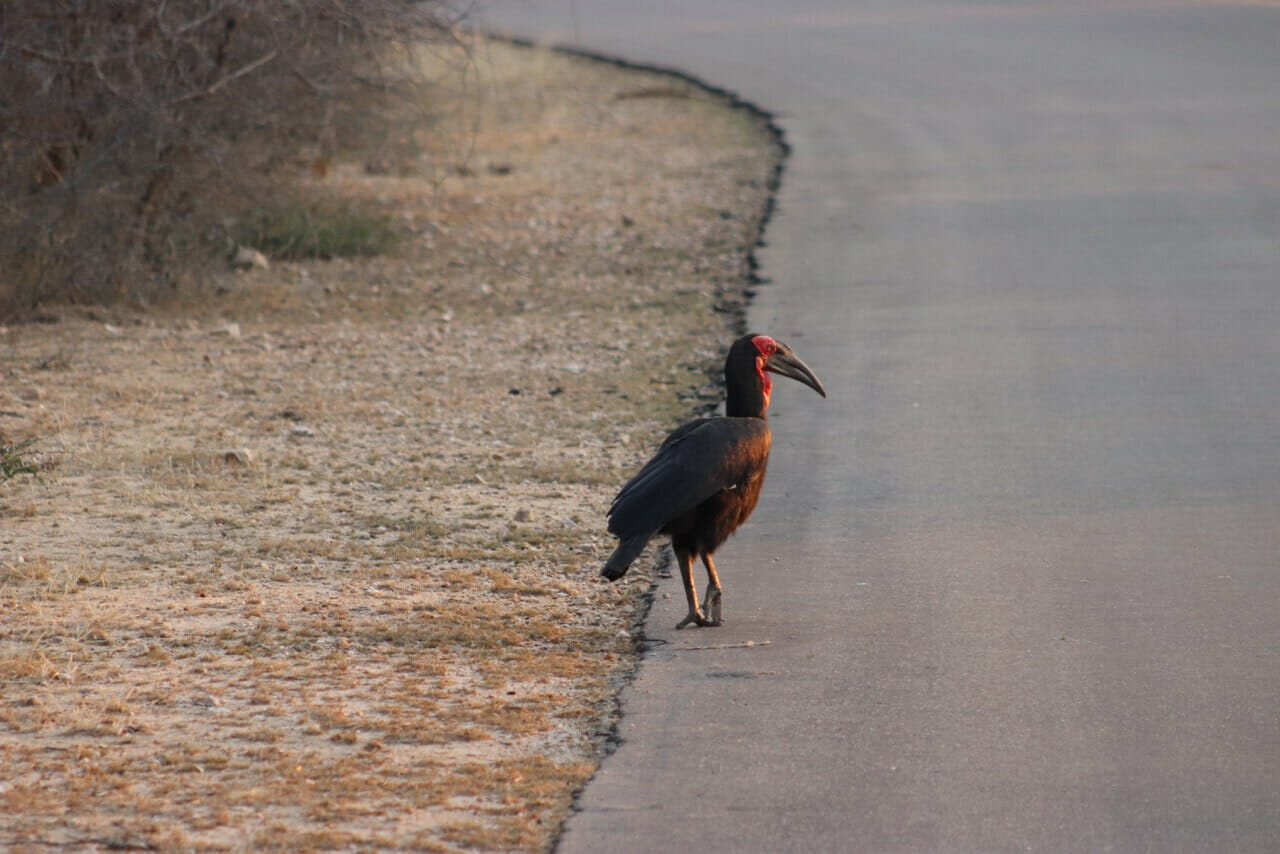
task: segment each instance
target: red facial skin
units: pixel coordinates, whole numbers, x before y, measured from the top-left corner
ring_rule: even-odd
[[[766,411],[769,405],[772,381],[765,369],[765,361],[777,352],[778,348],[776,340],[764,335],[758,335],[753,338],[752,342],[760,355],[756,359],[755,367],[761,382],[764,400],[764,407]]]

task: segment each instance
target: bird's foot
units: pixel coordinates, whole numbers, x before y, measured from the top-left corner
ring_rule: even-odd
[[[714,622],[706,617],[700,609],[693,609],[674,627],[678,630],[692,624],[701,627],[706,627],[720,625],[718,620]]]
[[[707,621],[706,625],[713,626],[717,626],[721,625],[721,617],[722,595],[720,588],[712,586],[708,588],[703,605]]]

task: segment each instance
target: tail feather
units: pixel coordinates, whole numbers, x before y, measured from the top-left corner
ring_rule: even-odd
[[[644,534],[622,539],[602,569],[600,574],[611,581],[616,580],[624,575],[632,563],[648,543],[651,534]]]

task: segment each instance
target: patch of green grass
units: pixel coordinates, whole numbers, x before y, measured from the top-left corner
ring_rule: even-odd
[[[297,200],[262,209],[249,216],[233,232],[237,244],[254,248],[276,259],[330,259],[338,257],[370,256],[384,254],[396,247],[402,236],[390,216],[374,212],[350,201],[334,199],[305,202]]]
[[[29,439],[11,445],[8,440],[0,439],[0,485],[14,477],[25,474],[36,475],[39,470],[38,466],[23,458],[23,453],[31,448],[35,443],[35,439]]]

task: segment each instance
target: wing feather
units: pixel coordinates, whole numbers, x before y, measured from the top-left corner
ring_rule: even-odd
[[[687,423],[669,435],[652,459],[619,491],[610,508],[608,531],[622,538],[654,533],[722,490],[738,485],[751,475],[760,462],[759,457],[768,453],[769,427],[762,418],[701,418]]]

